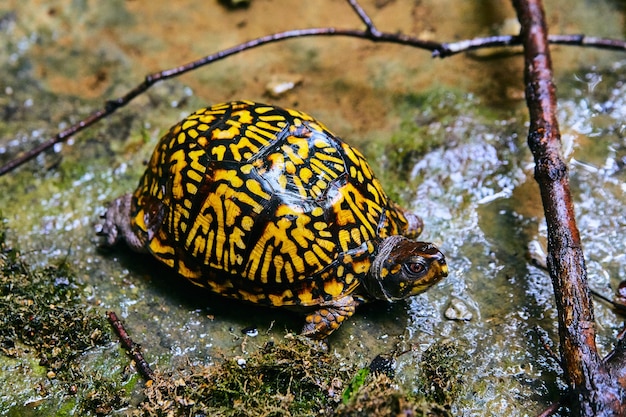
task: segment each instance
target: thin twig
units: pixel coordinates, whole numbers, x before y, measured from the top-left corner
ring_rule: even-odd
[[[483,37],[459,41],[452,43],[443,43],[441,48],[432,52],[433,57],[444,58],[452,56],[460,53],[478,49],[518,45],[521,45],[519,36],[502,35],[502,36]]]
[[[204,57],[181,66],[156,72],[145,77],[144,81],[119,98],[107,101],[102,109],[96,111],[89,116],[59,133],[50,139],[27,151],[0,167],[0,176],[4,175],[51,148],[102,119],[107,117],[146,91],[158,81],[176,77],[190,71],[250,49],[287,39],[316,36],[341,36],[354,37],[373,41],[399,44],[431,51],[433,57],[442,58],[481,48],[517,45],[521,43],[518,36],[499,36],[473,39],[450,43],[441,43],[419,39],[405,34],[381,32],[376,28],[372,20],[356,0],[346,0],[366,26],[366,30],[341,29],[329,27],[291,30],[261,37]],[[588,37],[581,35],[553,35],[549,37],[550,42],[562,44],[594,47],[617,50],[626,50],[626,41]]]
[[[370,18],[365,11],[356,0],[348,0],[348,2],[353,9],[357,14],[362,21],[366,26],[368,31],[371,35],[375,37],[380,37],[381,33],[375,26],[373,22]]]
[[[190,71],[250,49],[288,39],[315,36],[343,36],[361,38],[376,41],[406,45],[431,51],[441,47],[439,43],[423,40],[413,37],[400,34],[384,33],[379,32],[375,35],[368,30],[341,29],[328,27],[329,28],[313,28],[287,31],[261,37],[218,52],[180,66],[151,74],[145,77],[144,81],[119,98],[107,101],[102,109],[98,110],[83,120],[62,131],[52,138],[12,160],[0,167],[0,176],[4,175],[57,144],[66,140],[70,137],[113,113],[130,102],[135,98],[146,91],[156,83],[160,81],[179,76]]]
[[[590,289],[591,294],[599,298],[605,302],[609,304],[615,309],[619,308],[617,304],[612,300],[596,290]]]
[[[444,58],[468,51],[479,49],[509,46],[516,46],[522,44],[520,37],[517,35],[501,35],[497,36],[485,37],[464,40],[452,43],[443,43],[441,48],[433,51],[433,57]],[[548,41],[550,44],[586,47],[593,47],[597,49],[605,49],[626,52],[626,41],[622,40],[586,36],[581,34],[565,35],[558,34],[556,35],[548,35]]]
[[[119,338],[123,346],[128,352],[136,364],[138,371],[146,381],[151,381],[155,379],[154,373],[145,359],[142,354],[140,345],[134,343],[123,326],[123,324],[118,318],[115,312],[109,311],[107,315],[109,321]]]

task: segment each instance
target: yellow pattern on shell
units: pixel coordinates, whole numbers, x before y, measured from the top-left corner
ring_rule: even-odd
[[[361,153],[334,136],[324,125],[303,112],[242,101],[222,104],[199,110],[172,128],[160,141],[134,195],[134,216],[131,223],[139,232],[152,237],[147,246],[155,257],[195,283],[227,296],[270,305],[297,305],[310,306],[341,297],[357,289],[361,278],[367,273],[376,245],[372,242],[379,237],[407,233],[408,223],[403,212],[388,199]]]

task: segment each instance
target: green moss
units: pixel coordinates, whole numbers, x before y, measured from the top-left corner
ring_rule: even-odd
[[[333,362],[333,358],[307,341],[300,338],[287,337],[284,342],[267,344],[258,352],[247,357],[244,364],[241,358],[226,358],[219,365],[191,367],[173,376],[161,375],[154,384],[146,389],[147,398],[134,414],[145,416],[187,415],[254,416],[317,415],[317,410],[327,416],[340,400],[342,382],[348,378],[352,370],[340,368]]]
[[[467,355],[459,347],[458,342],[447,340],[434,344],[424,352],[420,365],[421,373],[421,377],[418,383],[421,392],[425,395],[428,400],[446,407],[450,406],[461,391],[462,387],[463,364],[468,362]]]
[[[0,222],[0,315],[2,322],[0,329],[0,352],[6,357],[2,362],[4,371],[11,369],[24,376],[17,385],[12,382],[12,392],[2,396],[9,399],[11,395],[15,398],[2,404],[1,408],[10,415],[73,415],[78,410],[81,415],[105,415],[127,403],[125,391],[120,389],[111,379],[94,372],[95,363],[86,370],[84,358],[86,352],[110,342],[109,327],[102,313],[86,309],[82,289],[70,267],[64,262],[41,269],[32,269],[23,259],[18,249],[10,247],[6,240],[5,222]]]
[[[400,389],[386,373],[370,373],[363,384],[350,401],[339,406],[334,415],[339,417],[378,416],[416,416],[447,417],[451,414],[444,408],[434,403],[430,403],[419,397],[408,395]]]
[[[84,415],[92,413],[96,415],[108,415],[115,410],[120,409],[127,405],[126,391],[115,382],[111,380],[97,376],[84,391],[79,405],[77,415]]]
[[[363,368],[358,370],[356,374],[352,379],[345,390],[343,391],[342,398],[342,402],[345,404],[349,404],[351,400],[359,389],[365,384],[366,379],[370,372],[369,368]]]
[[[402,415],[425,416],[450,416],[449,411],[444,407],[428,400],[422,395],[409,394],[396,384],[388,373],[367,368],[356,369],[352,367],[338,366],[339,359],[304,338],[289,336],[279,343],[269,343],[256,353],[252,354],[244,361],[240,358],[227,358],[215,365],[190,367],[170,374],[157,374],[157,380],[145,390],[146,398],[132,414],[136,416],[155,417],[175,415],[247,416],[381,416]]]
[[[63,263],[40,270],[32,271],[22,260],[18,251],[8,248],[3,242],[0,251],[0,315],[2,322],[0,329],[0,349],[7,356],[18,356],[22,351],[21,344],[30,347],[36,352],[41,364],[59,376],[68,373],[73,373],[71,362],[79,354],[96,345],[101,345],[109,340],[107,326],[103,318],[97,315],[83,311],[78,307],[79,299],[75,278],[68,265]]]

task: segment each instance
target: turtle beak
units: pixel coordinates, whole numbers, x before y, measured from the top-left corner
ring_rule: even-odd
[[[439,261],[440,271],[443,278],[444,276],[444,278],[448,276],[448,266],[444,257],[442,255],[442,259]]]

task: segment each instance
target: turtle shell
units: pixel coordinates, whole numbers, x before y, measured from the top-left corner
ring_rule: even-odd
[[[322,123],[302,112],[248,101],[237,101],[199,110],[171,128],[158,144],[131,202],[131,227],[155,257],[195,283],[224,296],[272,306],[314,306],[358,291],[360,280],[368,271],[381,238],[398,234],[414,238],[421,230],[421,222],[417,217],[402,210],[388,198],[361,153],[332,134]]]

